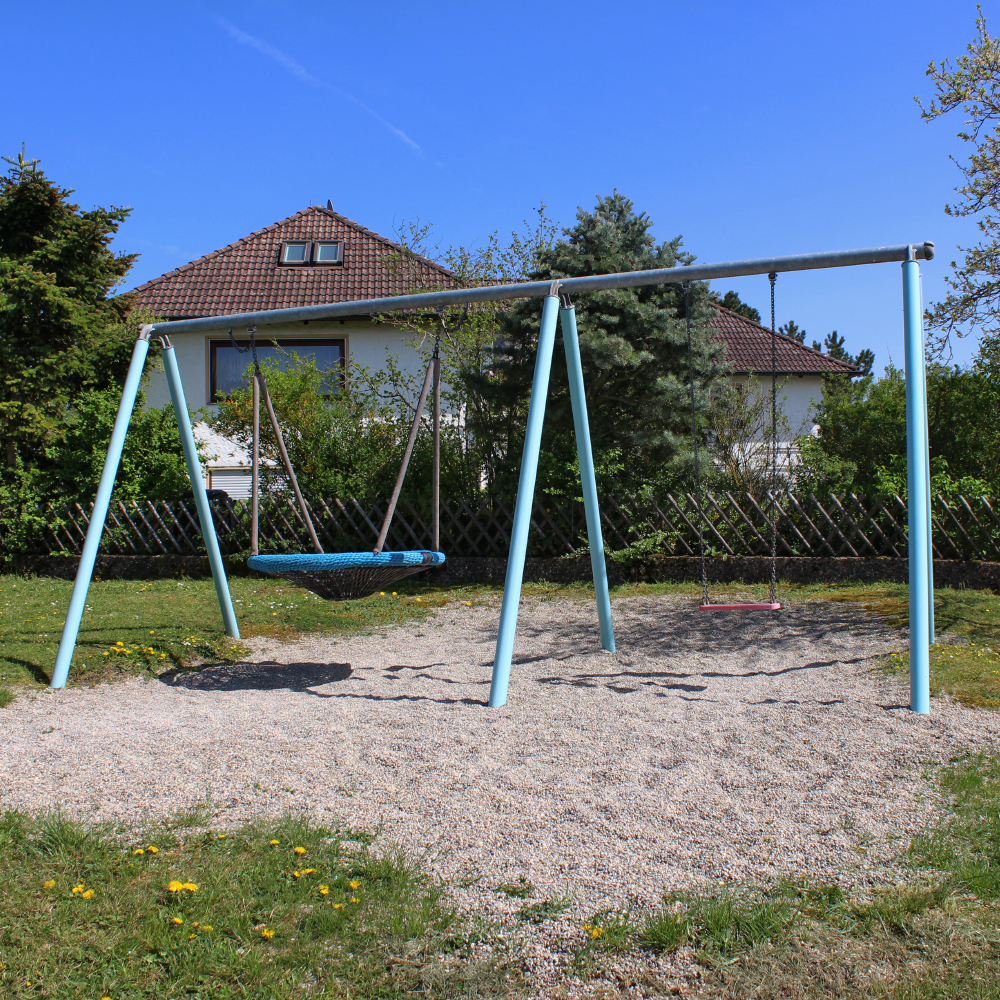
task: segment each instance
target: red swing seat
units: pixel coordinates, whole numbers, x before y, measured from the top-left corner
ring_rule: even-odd
[[[700,605],[699,610],[704,612],[727,611],[773,611],[778,610],[783,606],[779,603],[756,603],[734,604],[721,604],[709,603]]]

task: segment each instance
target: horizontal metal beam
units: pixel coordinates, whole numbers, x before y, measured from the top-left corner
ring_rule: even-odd
[[[934,255],[934,244],[928,241],[923,243],[728,262],[560,279],[560,290],[570,294],[610,289],[717,279],[751,275],[902,261],[912,258],[930,260]],[[385,313],[394,311],[430,309],[443,306],[509,299],[543,297],[549,293],[552,281],[546,280],[512,284],[437,291],[367,300],[344,302],[171,321],[153,325],[152,332],[183,333],[241,326],[262,326],[293,322]]]

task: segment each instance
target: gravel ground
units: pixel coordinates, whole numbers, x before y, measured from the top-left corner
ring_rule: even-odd
[[[210,798],[217,828],[289,810],[356,829],[381,829],[383,839],[424,854],[440,875],[472,884],[456,891],[461,903],[479,911],[508,916],[524,902],[493,891],[522,875],[536,887],[529,901],[570,893],[580,914],[629,900],[654,904],[666,888],[800,872],[851,882],[889,879],[894,845],[925,822],[934,802],[924,768],[964,748],[998,746],[999,716],[934,698],[930,718],[909,713],[905,686],[883,679],[873,669],[877,656],[904,646],[905,638],[848,604],[800,603],[772,616],[704,615],[678,598],[635,598],[614,602],[618,654],[599,650],[593,602],[523,601],[508,706],[493,711],[485,708],[499,607],[450,604],[423,623],[338,641],[313,637],[294,643],[256,642],[251,659],[190,674],[23,697],[2,712],[0,807],[36,810],[60,806],[80,816],[140,823]]]

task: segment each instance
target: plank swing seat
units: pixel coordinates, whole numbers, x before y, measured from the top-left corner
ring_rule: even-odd
[[[774,612],[783,608],[776,595],[776,537],[775,492],[777,484],[776,341],[775,312],[775,289],[776,273],[768,273],[770,284],[771,320],[771,357],[772,475],[770,495],[771,506],[770,527],[771,531],[770,544],[771,566],[769,599],[765,602],[753,603],[713,603],[710,597],[707,577],[703,527],[703,509],[701,498],[697,423],[691,329],[691,307],[690,282],[684,282],[689,378],[695,482],[695,502],[697,510],[697,530],[701,565],[702,601],[699,607],[699,612]]]
[[[328,600],[346,600],[366,597],[416,573],[445,562],[446,556],[440,549],[440,358],[438,338],[428,367],[410,431],[403,459],[374,550],[366,552],[326,553],[321,546],[286,450],[283,436],[272,406],[263,372],[258,361],[254,336],[256,328],[251,326],[249,346],[239,348],[229,332],[233,347],[240,352],[253,351],[253,381],[252,498],[251,554],[247,561],[248,568],[285,579]],[[260,555],[258,546],[260,439],[260,403],[263,399],[284,468],[315,550],[311,553]],[[432,548],[425,550],[383,551],[432,383],[433,402]]]
[[[782,606],[779,601],[772,603],[757,603],[723,604],[707,603],[699,606],[699,610],[703,612],[732,611],[771,611],[780,610]]]

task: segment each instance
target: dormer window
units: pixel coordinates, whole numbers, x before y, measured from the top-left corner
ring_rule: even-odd
[[[344,244],[340,241],[334,241],[332,242],[314,242],[312,246],[312,259],[314,264],[338,264],[343,262],[343,250]]]
[[[281,244],[280,264],[293,264],[302,265],[309,263],[309,257],[310,243],[306,241],[286,241]]]
[[[344,259],[344,241],[302,241],[282,241],[279,257],[279,264],[293,266],[326,265],[333,265],[342,264]]]

